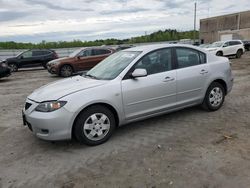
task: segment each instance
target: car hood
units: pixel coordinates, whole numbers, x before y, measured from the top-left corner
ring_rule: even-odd
[[[30,95],[27,97],[31,100],[38,102],[48,101],[57,100],[65,96],[84,90],[90,88],[96,87],[104,84],[108,82],[109,81],[102,80],[98,80],[87,78],[85,78],[81,76],[77,76],[65,79],[48,84],[36,90]]]
[[[18,58],[16,57],[10,57],[12,58],[7,58],[3,61],[12,62],[10,61],[14,61]]]
[[[47,64],[53,64],[62,62],[67,61],[71,61],[71,60],[75,58],[73,57],[62,57],[64,58],[59,58],[51,61]]]

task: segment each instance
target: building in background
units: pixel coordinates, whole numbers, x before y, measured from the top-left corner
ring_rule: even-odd
[[[221,40],[230,40],[235,39],[246,40],[250,40],[250,11],[245,11],[243,12],[242,12],[231,14],[214,17],[203,19],[200,20],[200,39],[201,43],[210,43]]]

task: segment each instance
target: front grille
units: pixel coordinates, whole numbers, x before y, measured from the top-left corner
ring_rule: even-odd
[[[26,102],[25,106],[25,110],[28,110],[32,104],[27,102]]]

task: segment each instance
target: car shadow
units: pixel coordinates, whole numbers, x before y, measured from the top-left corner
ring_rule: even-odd
[[[186,108],[181,110],[158,116],[139,121],[127,124],[117,128],[116,130],[110,139],[110,140],[105,143],[101,145],[95,146],[93,147],[102,147],[109,142],[114,142],[115,140],[119,141],[122,136],[122,138],[138,132],[140,133],[142,129],[155,127],[155,122],[163,121],[166,122],[180,117],[181,116],[188,116],[189,114],[198,113],[208,113],[200,108],[200,107],[196,106],[194,107]],[[67,151],[68,150],[79,150],[88,148],[91,147],[86,145],[78,142],[73,138],[72,140],[62,141],[46,141],[36,138],[39,143],[37,144],[41,144],[43,145],[47,148],[49,147],[50,149],[62,151],[61,150]],[[166,124],[166,126],[172,126],[167,124]]]
[[[47,70],[41,67],[38,68],[24,68],[18,69],[18,72],[25,72],[34,71],[43,70]]]
[[[0,83],[4,83],[9,82],[12,80],[7,77],[4,78],[0,78]]]

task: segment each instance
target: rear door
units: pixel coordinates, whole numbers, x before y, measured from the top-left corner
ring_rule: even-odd
[[[32,56],[33,60],[31,64],[29,65],[33,67],[40,66],[41,66],[45,59],[45,55],[43,50],[33,50],[32,52]]]
[[[186,48],[178,47],[180,48],[175,48],[177,65],[177,104],[181,106],[195,103],[200,102],[204,96],[204,92],[206,89],[206,82],[210,74],[210,70],[208,65],[206,62],[206,54],[202,52],[190,48]]]
[[[79,58],[79,69],[82,70],[88,70],[92,68],[108,56],[112,53],[111,50],[107,49],[97,48],[92,48],[94,49],[89,49],[83,50],[82,55],[83,56]]]

